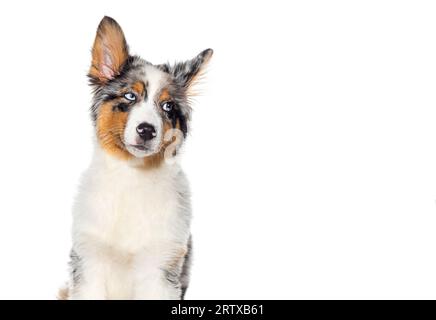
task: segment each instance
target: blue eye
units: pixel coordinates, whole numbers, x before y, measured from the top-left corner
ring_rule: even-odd
[[[166,102],[164,102],[161,107],[162,107],[163,110],[167,112],[171,112],[172,111],[174,107],[174,103],[170,101]]]
[[[135,94],[134,94],[130,92],[126,93],[124,96],[127,100],[131,101],[135,101],[136,99],[136,98]]]

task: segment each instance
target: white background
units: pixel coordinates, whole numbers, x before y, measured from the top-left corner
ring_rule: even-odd
[[[0,298],[52,299],[67,276],[67,263],[70,246],[71,207],[81,172],[87,167],[92,151],[92,127],[88,112],[91,97],[85,76],[90,63],[90,50],[98,23],[104,15],[110,15],[121,24],[133,52],[155,63],[191,58],[205,48],[212,47],[215,51],[201,96],[194,106],[193,130],[187,146],[183,162],[192,183],[194,215],[195,259],[188,299],[315,298],[436,298],[436,5],[429,1],[238,1],[104,1],[13,1],[0,3],[0,86],[1,90],[0,133]]]

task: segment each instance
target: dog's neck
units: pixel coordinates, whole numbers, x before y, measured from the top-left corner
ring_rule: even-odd
[[[106,152],[98,143],[95,143],[93,159],[92,164],[102,169],[106,169],[112,171],[125,170],[129,171],[133,170],[135,171],[139,170],[145,173],[146,172],[154,173],[163,172],[170,172],[175,173],[180,170],[179,158],[177,156],[167,161],[164,159],[159,165],[155,167],[151,167],[144,165],[144,159],[140,158],[133,158],[128,160],[122,159],[117,158],[117,157]]]

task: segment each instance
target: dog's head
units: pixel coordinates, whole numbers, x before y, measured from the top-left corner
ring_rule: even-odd
[[[122,30],[116,21],[105,16],[99,25],[92,52],[92,63],[89,73],[90,82],[94,89],[94,102],[91,110],[98,141],[105,151],[122,159],[143,158],[144,163],[151,165],[159,164],[163,159],[165,148],[175,140],[178,132],[183,139],[187,135],[191,109],[189,105],[189,99],[193,86],[201,75],[213,52],[211,49],[207,49],[191,60],[173,65],[167,64],[154,65],[136,56],[131,56]]]

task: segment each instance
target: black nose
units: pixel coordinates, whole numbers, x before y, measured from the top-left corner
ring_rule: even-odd
[[[156,138],[156,132],[154,126],[153,126],[150,124],[144,122],[137,126],[136,130],[139,136],[145,141],[147,141],[153,139],[155,136]]]

